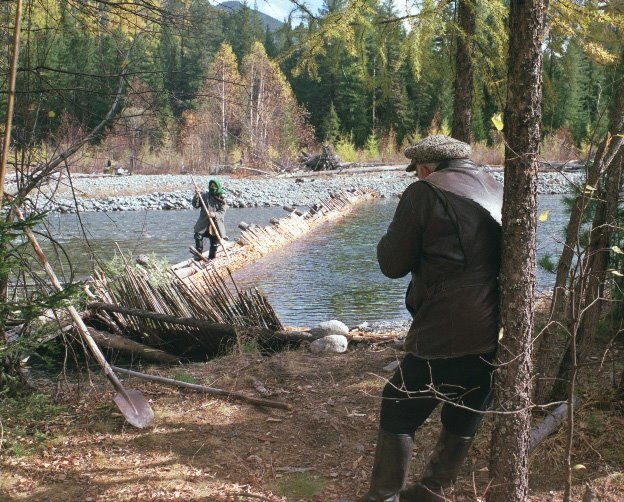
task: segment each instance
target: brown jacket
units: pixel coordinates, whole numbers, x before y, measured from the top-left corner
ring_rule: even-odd
[[[389,228],[378,244],[377,255],[382,273],[391,278],[400,278],[411,272],[412,279],[406,295],[406,305],[413,319],[405,344],[406,350],[422,358],[445,358],[492,352],[496,349],[498,332],[498,281],[501,247],[501,227],[488,212],[476,202],[447,190],[442,190],[425,181],[419,181],[410,185],[403,194]],[[444,165],[476,172],[476,166],[468,160],[453,160]],[[436,175],[446,176],[443,169],[435,171]],[[447,176],[453,176],[451,168]]]

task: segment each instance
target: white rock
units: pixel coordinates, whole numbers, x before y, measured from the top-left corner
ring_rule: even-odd
[[[310,351],[314,353],[344,353],[347,349],[348,341],[346,337],[342,335],[330,335],[313,341],[310,345]]]
[[[315,336],[320,337],[332,335],[348,335],[349,329],[345,324],[340,321],[336,320],[331,320],[329,321],[322,322],[317,326],[309,331]]]

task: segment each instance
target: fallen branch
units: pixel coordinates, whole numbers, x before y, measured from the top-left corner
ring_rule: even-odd
[[[178,317],[160,313],[99,302],[89,302],[88,308],[96,310],[101,310],[150,319],[162,322],[197,328],[204,330],[216,336],[235,339],[239,336],[252,336],[266,342],[274,341],[287,342],[313,341],[315,338],[311,333],[299,331],[295,331],[279,330],[275,331],[265,328],[235,326],[223,323],[217,323],[200,319],[184,317]]]
[[[356,343],[367,343],[371,344],[378,343],[387,343],[392,342],[396,340],[405,335],[404,333],[395,333],[397,334],[377,335],[373,334],[369,335],[349,334],[346,335],[348,341]]]
[[[156,349],[132,340],[128,338],[110,333],[105,332],[92,328],[88,328],[92,337],[100,347],[116,350],[127,353],[133,356],[137,356],[145,360],[162,363],[176,363],[180,361],[180,358],[159,349]]]
[[[529,442],[529,452],[533,451],[545,438],[557,431],[567,418],[568,412],[568,403],[566,402],[560,405],[550,413],[538,424],[532,427]],[[573,396],[573,405],[576,406],[577,402],[576,396]]]
[[[116,367],[112,367],[115,371],[149,381],[154,381],[166,384],[190,389],[212,395],[220,396],[256,405],[288,410],[292,410],[292,406],[286,403],[265,399],[250,397],[240,393],[228,391],[212,387],[184,382],[160,376],[152,375]]]

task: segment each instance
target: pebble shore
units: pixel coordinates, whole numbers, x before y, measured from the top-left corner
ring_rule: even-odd
[[[406,173],[401,166],[377,167],[374,171],[366,171],[356,168],[342,171],[338,173],[328,172],[313,174],[305,172],[278,176],[257,176],[245,178],[226,176],[195,176],[197,183],[205,189],[210,178],[215,177],[222,181],[229,207],[309,206],[331,193],[355,188],[372,190],[384,198],[398,197],[415,178],[413,173]],[[135,175],[131,176],[73,175],[71,180],[75,201],[67,179],[56,180],[43,191],[50,193],[36,205],[41,209],[66,213],[76,212],[76,207],[81,211],[125,211],[190,209],[193,192],[193,186],[189,175]],[[538,194],[561,194],[570,192],[571,183],[580,183],[583,179],[583,173],[573,172],[562,173],[554,172],[540,172],[538,179]],[[503,176],[502,171],[492,171],[493,176],[502,182]],[[10,183],[6,190],[11,193]]]

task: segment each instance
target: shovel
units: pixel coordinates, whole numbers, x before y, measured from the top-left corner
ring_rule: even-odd
[[[140,391],[131,389],[127,391],[122,385],[93,339],[79,314],[72,305],[65,308],[70,315],[76,327],[98,363],[103,369],[106,376],[118,393],[113,399],[128,422],[138,428],[143,428],[149,425],[154,417],[154,413],[145,397]],[[24,231],[55,289],[59,292],[63,289],[33,233],[30,228],[25,227]],[[25,221],[21,210],[14,204],[12,209],[20,221]]]

